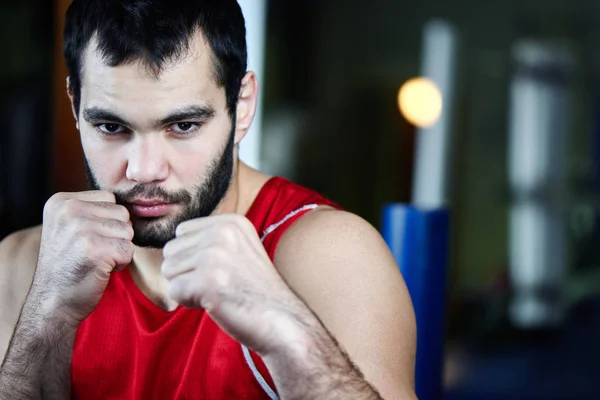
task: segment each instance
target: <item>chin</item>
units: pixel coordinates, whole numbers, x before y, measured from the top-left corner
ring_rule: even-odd
[[[142,219],[133,220],[134,237],[132,241],[135,246],[147,248],[162,248],[171,240],[175,238],[175,231],[178,224],[173,218],[161,217],[160,218]]]
[[[136,247],[141,248],[157,250],[162,250],[166,244],[167,243],[148,241],[150,242],[141,242],[137,243],[134,239],[133,243]]]

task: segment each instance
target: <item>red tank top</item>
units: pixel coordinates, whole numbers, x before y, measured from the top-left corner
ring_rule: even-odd
[[[113,273],[100,303],[90,316],[79,326],[75,341],[71,370],[73,399],[142,399],[147,400],[194,399],[277,399],[274,384],[260,357],[231,338],[202,310],[179,307],[170,313],[150,302],[135,284],[128,269]],[[319,205],[337,206],[316,193],[281,178],[270,179],[262,188],[246,216],[254,225],[272,261],[279,238],[291,224],[307,212]]]

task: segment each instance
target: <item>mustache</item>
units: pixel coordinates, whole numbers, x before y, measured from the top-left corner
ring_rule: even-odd
[[[137,199],[143,198],[148,199],[157,199],[167,203],[191,203],[192,197],[188,192],[183,189],[175,192],[170,192],[155,184],[149,185],[138,184],[128,191],[115,191],[113,192],[115,196],[117,204],[123,205],[132,202]]]

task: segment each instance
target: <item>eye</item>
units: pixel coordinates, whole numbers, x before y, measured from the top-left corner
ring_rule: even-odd
[[[199,123],[187,122],[180,122],[171,125],[170,129],[177,133],[182,134],[188,134],[193,132],[199,127]]]
[[[121,125],[113,123],[104,123],[106,124],[101,124],[96,127],[103,133],[111,135],[114,134],[122,133],[126,132],[126,129]]]

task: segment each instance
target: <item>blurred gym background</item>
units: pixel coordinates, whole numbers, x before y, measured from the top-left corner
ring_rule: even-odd
[[[452,112],[444,121],[446,198],[451,220],[445,320],[444,397],[450,399],[600,399],[600,213],[600,0],[466,0],[409,2],[400,0],[307,0],[299,2],[272,0],[264,2],[264,60],[261,81],[263,98],[257,163],[265,172],[281,175],[317,190],[381,229],[384,204],[413,202],[419,137],[429,133],[428,117],[438,124],[439,113]],[[53,192],[86,189],[80,148],[67,100],[60,37],[67,0],[19,0],[0,4],[0,40],[4,55],[0,69],[0,238],[13,231],[40,223],[43,204]],[[412,79],[424,74],[428,28],[434,22],[448,29],[452,40],[451,94],[443,92],[448,85],[418,86]],[[409,98],[399,108],[400,87]],[[429,165],[421,156],[420,165]]]

